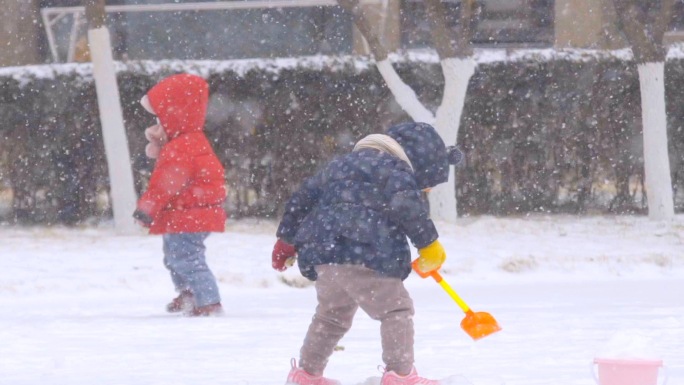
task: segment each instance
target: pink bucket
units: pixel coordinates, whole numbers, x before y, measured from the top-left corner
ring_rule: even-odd
[[[594,364],[598,366],[598,379],[594,374],[597,384],[602,385],[658,385],[659,370],[663,364],[661,360],[614,359],[594,358]],[[666,378],[663,378],[663,385],[666,383]]]

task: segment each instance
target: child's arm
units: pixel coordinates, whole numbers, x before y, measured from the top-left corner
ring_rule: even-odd
[[[323,172],[319,172],[318,174],[304,181],[299,190],[294,193],[286,204],[284,213],[276,234],[278,238],[282,239],[288,243],[292,244],[295,236],[302,222],[308,214],[317,204],[320,198],[323,184]]]
[[[195,171],[192,176],[192,187],[183,190],[177,198],[173,202],[174,208],[187,208],[213,206],[221,205],[226,199],[227,192],[225,185],[224,170],[218,159],[213,157],[203,159],[199,162],[196,160],[193,161],[193,168]]]
[[[414,177],[406,171],[395,171],[388,179],[385,189],[385,193],[388,198],[388,214],[391,220],[399,226],[409,238],[416,248],[421,249],[433,243],[439,237],[435,226],[433,222],[429,217],[429,207],[415,181]]]
[[[419,252],[419,257],[412,265],[419,275],[426,277],[432,272],[440,269],[446,258],[446,254],[438,239],[438,234],[433,222],[429,217],[429,207],[417,185],[413,176],[404,171],[397,171],[390,177],[386,186],[386,191],[389,195],[389,214],[391,219],[400,226]]]
[[[177,151],[168,152],[164,150],[158,160],[150,179],[148,188],[138,201],[137,208],[154,220],[162,209],[168,205],[170,201],[185,189],[190,181],[192,166],[188,157],[181,154]]]

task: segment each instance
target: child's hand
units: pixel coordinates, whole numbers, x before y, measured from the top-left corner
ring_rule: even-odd
[[[145,151],[147,156],[152,159],[156,159],[159,155],[159,153],[164,144],[168,142],[168,138],[164,129],[159,123],[150,127],[145,130],[145,136],[149,143],[146,146]]]
[[[293,265],[295,256],[296,256],[296,251],[295,247],[280,239],[279,238],[273,248],[272,257],[272,266],[275,270],[280,271],[285,271],[289,267]]]
[[[434,271],[439,270],[446,259],[446,254],[444,249],[438,240],[435,240],[434,242],[427,246],[418,250],[419,256],[413,263],[412,265],[414,269],[420,276],[424,278],[430,275]]]
[[[138,223],[147,228],[149,228],[150,227],[153,220],[148,214],[140,210],[136,209],[134,213],[133,212],[133,217],[135,218]]]

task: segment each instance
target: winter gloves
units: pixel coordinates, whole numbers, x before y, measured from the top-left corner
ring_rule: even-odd
[[[436,240],[429,245],[418,250],[419,256],[412,264],[414,269],[420,276],[424,278],[430,275],[434,271],[439,270],[446,259],[446,254],[444,249],[438,240]]]
[[[133,216],[142,226],[146,227],[150,227],[153,220],[148,214],[141,210],[137,209],[133,212]]]
[[[280,271],[285,271],[289,267],[293,265],[296,254],[296,250],[294,246],[280,239],[278,239],[274,246],[272,254],[272,266],[275,270]]]

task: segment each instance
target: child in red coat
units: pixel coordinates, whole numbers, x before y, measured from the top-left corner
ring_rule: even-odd
[[[224,232],[226,214],[222,206],[226,196],[224,169],[212,148],[203,131],[208,100],[208,84],[200,77],[187,74],[179,74],[163,79],[149,91],[141,101],[145,109],[157,117],[158,124],[145,130],[145,135],[150,142],[146,148],[146,155],[157,160],[147,189],[138,201],[134,217],[141,224],[150,229],[150,234],[163,234],[164,265],[169,269],[174,286],[179,295],[167,305],[168,312],[181,312],[190,316],[206,316],[222,314],[222,309],[216,279],[206,263],[204,241],[211,232]]]

